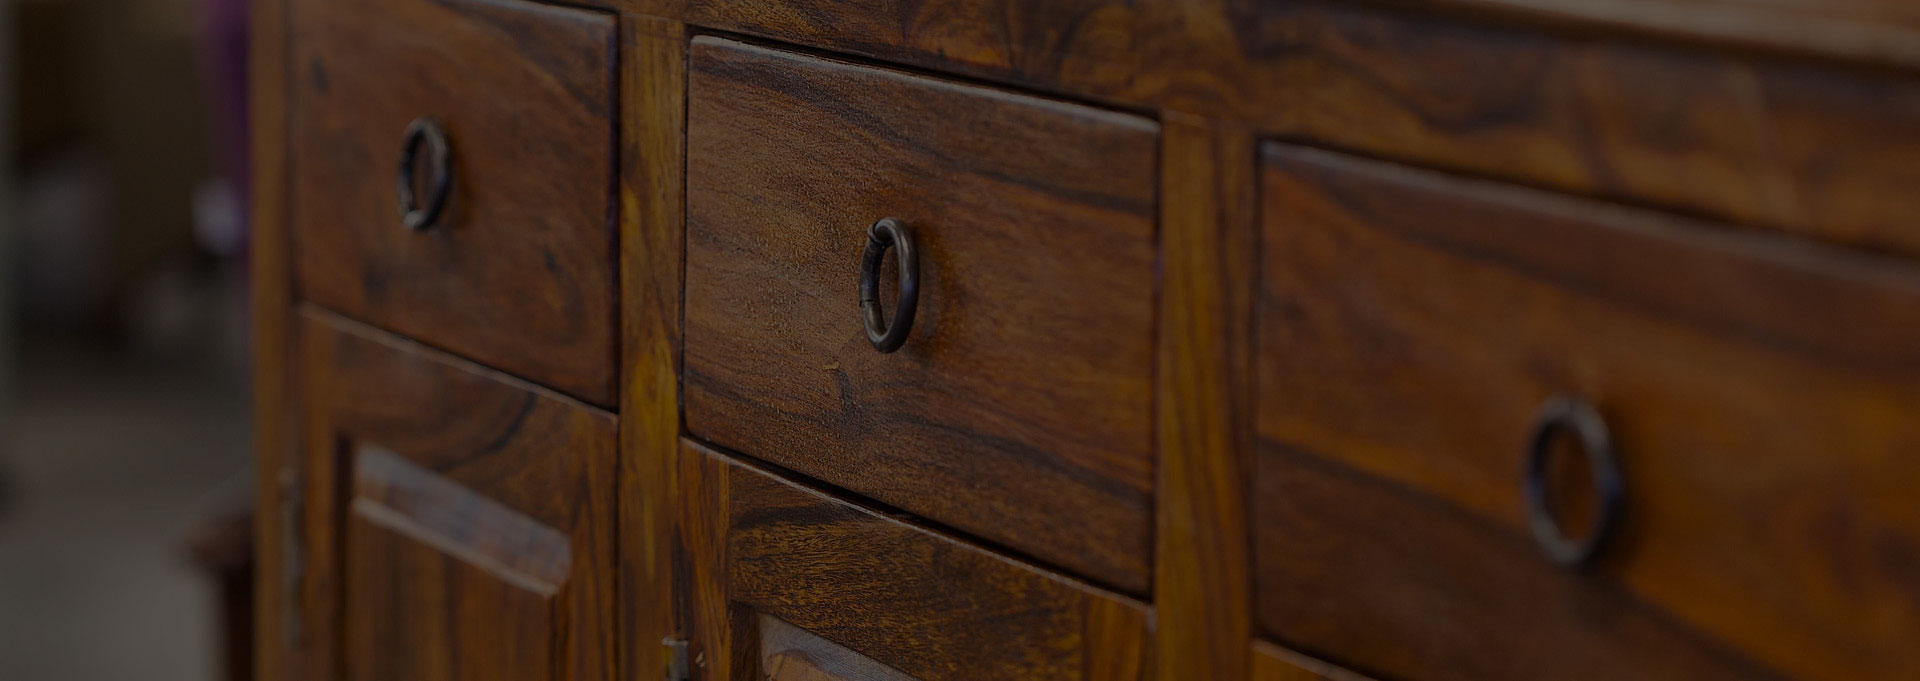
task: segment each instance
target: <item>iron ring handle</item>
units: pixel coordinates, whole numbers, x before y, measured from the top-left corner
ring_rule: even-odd
[[[903,345],[910,331],[916,311],[919,282],[916,251],[911,232],[899,219],[888,217],[873,223],[867,230],[867,241],[861,259],[859,286],[860,304],[867,337],[876,350],[882,353],[892,353]],[[888,250],[895,250],[898,263],[899,283],[894,315],[890,323],[887,319],[880,298],[879,280],[882,261]]]
[[[438,222],[450,192],[453,176],[450,160],[450,147],[443,127],[437,119],[425,116],[410,121],[404,134],[396,186],[401,222],[408,230],[419,231],[431,228]],[[416,195],[416,171],[423,148],[425,152],[430,174],[423,203]]]
[[[1624,502],[1625,486],[1608,427],[1595,409],[1581,399],[1562,396],[1549,400],[1536,415],[1528,445],[1524,483],[1529,527],[1535,544],[1550,561],[1563,567],[1580,567],[1590,563],[1611,533]],[[1599,502],[1585,536],[1571,539],[1563,534],[1550,502],[1547,481],[1547,461],[1553,439],[1563,430],[1579,438],[1590,467]]]

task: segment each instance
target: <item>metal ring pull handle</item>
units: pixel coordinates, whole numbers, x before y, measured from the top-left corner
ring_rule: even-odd
[[[917,305],[918,287],[917,255],[911,233],[905,224],[894,218],[884,218],[868,227],[868,237],[861,261],[859,288],[861,311],[867,335],[874,348],[882,353],[891,353],[903,345],[910,331]],[[889,249],[895,250],[898,263],[899,283],[894,316],[889,324],[880,300],[879,280],[882,260]]]
[[[396,185],[401,222],[408,230],[421,231],[433,227],[439,219],[449,194],[452,182],[452,168],[450,162],[450,149],[444,129],[438,120],[425,116],[415,119],[407,126],[404,136]],[[416,169],[424,146],[429,172],[424,203],[416,195]]]
[[[1549,560],[1562,567],[1580,567],[1590,562],[1610,534],[1621,508],[1625,496],[1624,482],[1613,447],[1609,430],[1599,413],[1584,401],[1568,397],[1555,397],[1537,413],[1528,446],[1524,484],[1529,526],[1535,543]],[[1599,502],[1585,536],[1570,539],[1563,534],[1548,491],[1547,464],[1553,440],[1562,430],[1578,438],[1590,467]]]

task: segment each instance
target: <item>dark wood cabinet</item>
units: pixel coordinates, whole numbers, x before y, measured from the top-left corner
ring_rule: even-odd
[[[1920,15],[1889,3],[1734,0],[914,0],[886,3],[798,0],[254,0],[255,267],[259,456],[257,660],[262,678],[694,681],[1416,681],[1530,679],[1909,679],[1920,670],[1920,217]]]

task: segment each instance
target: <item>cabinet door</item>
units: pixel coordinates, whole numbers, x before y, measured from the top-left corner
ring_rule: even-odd
[[[302,380],[307,476],[305,612],[309,669],[315,678],[381,681],[610,679],[612,577],[611,496],[617,433],[612,415],[348,322],[310,312],[302,321]]]
[[[1140,681],[1148,617],[1144,606],[917,525],[899,516],[873,511],[762,471],[687,441],[682,452],[680,486],[684,501],[681,534],[689,567],[689,637],[701,681]]]

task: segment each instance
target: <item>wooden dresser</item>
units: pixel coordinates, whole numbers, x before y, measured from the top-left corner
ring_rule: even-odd
[[[255,0],[253,16],[260,676],[311,681],[1068,681],[1920,679],[1920,8],[1887,0],[881,0]]]

